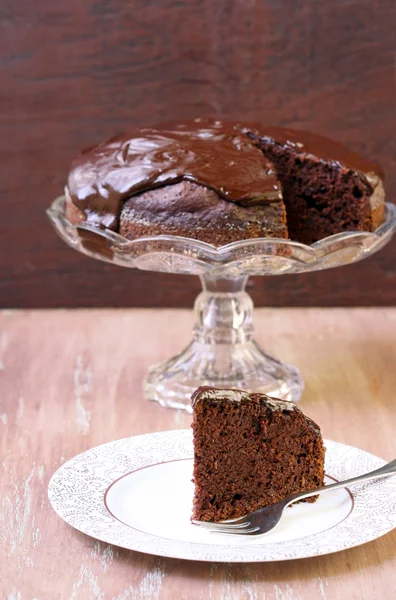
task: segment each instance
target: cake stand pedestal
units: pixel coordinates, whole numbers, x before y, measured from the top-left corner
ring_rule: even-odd
[[[296,368],[278,361],[264,352],[253,339],[253,301],[245,289],[248,277],[240,276],[233,279],[214,278],[209,275],[202,275],[201,279],[203,290],[196,299],[194,308],[195,322],[192,341],[184,351],[164,363],[152,366],[144,383],[145,396],[150,399],[156,399],[161,405],[189,409],[189,401],[194,390],[201,385],[261,391],[278,397],[296,401],[300,398],[303,382]]]
[[[203,289],[195,301],[195,323],[192,342],[181,353],[165,362],[151,367],[144,383],[145,398],[159,402],[164,407],[181,408],[191,412],[190,398],[193,391],[201,385],[236,388],[263,392],[286,400],[299,401],[303,388],[303,382],[297,368],[279,361],[265,353],[253,339],[253,303],[245,288],[249,275],[276,275],[308,272],[354,263],[373,254],[388,242],[396,228],[396,206],[387,203],[385,221],[375,232],[345,232],[328,237],[310,246],[282,239],[263,238],[238,241],[219,248],[196,240],[168,235],[128,240],[116,233],[84,225],[73,225],[64,216],[64,196],[55,200],[46,213],[64,241],[77,250],[92,257],[122,266],[162,272],[199,275]]]

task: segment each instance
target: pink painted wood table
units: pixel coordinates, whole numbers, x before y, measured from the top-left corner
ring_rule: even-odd
[[[47,484],[54,471],[65,461],[88,448],[115,439],[141,433],[190,427],[190,415],[143,401],[141,383],[148,366],[175,353],[189,341],[193,317],[189,311],[135,310],[2,311],[0,322],[0,598],[8,600],[105,600],[230,599],[243,600],[377,599],[396,597],[396,531],[361,547],[322,557],[286,562],[255,564],[215,564],[160,558],[109,546],[74,530],[57,517],[47,499]],[[255,311],[257,340],[278,357],[300,367],[307,386],[300,406],[322,426],[324,437],[357,446],[389,460],[396,457],[396,394],[396,309],[299,309]]]

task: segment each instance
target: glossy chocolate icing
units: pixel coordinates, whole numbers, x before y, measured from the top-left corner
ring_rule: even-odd
[[[136,129],[127,135],[119,136],[82,152],[72,164],[68,180],[68,192],[73,203],[88,222],[116,230],[123,201],[137,193],[186,179],[212,189],[225,200],[246,206],[277,201],[281,199],[280,185],[271,162],[264,155],[260,148],[262,141],[273,143],[292,148],[297,152],[313,155],[320,160],[335,161],[342,168],[382,177],[382,171],[376,164],[347,149],[342,144],[314,134],[277,127],[248,126],[211,119],[196,119],[188,122],[163,124],[154,128]]]
[[[87,219],[110,228],[116,228],[122,200],[138,192],[186,179],[211,188],[227,200],[245,205],[259,204],[276,201],[281,198],[280,186],[271,164],[265,157],[254,141],[250,139],[239,125],[210,119],[196,119],[190,122],[165,124],[154,128],[137,129],[126,136],[119,136],[84,152],[73,162],[68,181],[68,188],[72,201],[76,207],[85,212]],[[96,215],[90,219],[92,211]]]

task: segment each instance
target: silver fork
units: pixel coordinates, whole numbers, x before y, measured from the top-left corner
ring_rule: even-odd
[[[215,533],[245,535],[260,535],[265,534],[274,529],[278,524],[285,508],[294,502],[314,496],[324,492],[392,475],[396,473],[396,460],[393,460],[382,467],[373,471],[341,482],[337,482],[326,486],[294,494],[275,504],[261,508],[250,514],[240,518],[224,521],[217,523],[193,520],[192,523],[201,527],[206,528]]]

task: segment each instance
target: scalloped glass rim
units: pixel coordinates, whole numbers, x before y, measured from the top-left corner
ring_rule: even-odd
[[[46,212],[61,238],[73,248],[91,257],[122,266],[156,271],[203,275],[210,271],[213,276],[234,277],[241,274],[252,275],[272,275],[313,271],[340,266],[364,259],[381,249],[391,238],[396,228],[396,205],[387,202],[384,223],[373,232],[350,231],[336,234],[323,239],[309,246],[294,241],[277,238],[259,238],[236,241],[218,248],[208,243],[189,238],[167,235],[138,238],[130,241],[117,233],[87,225],[74,225],[67,220],[64,214],[65,195],[54,200],[51,206]],[[87,233],[90,237],[90,244],[84,244],[84,237]]]

